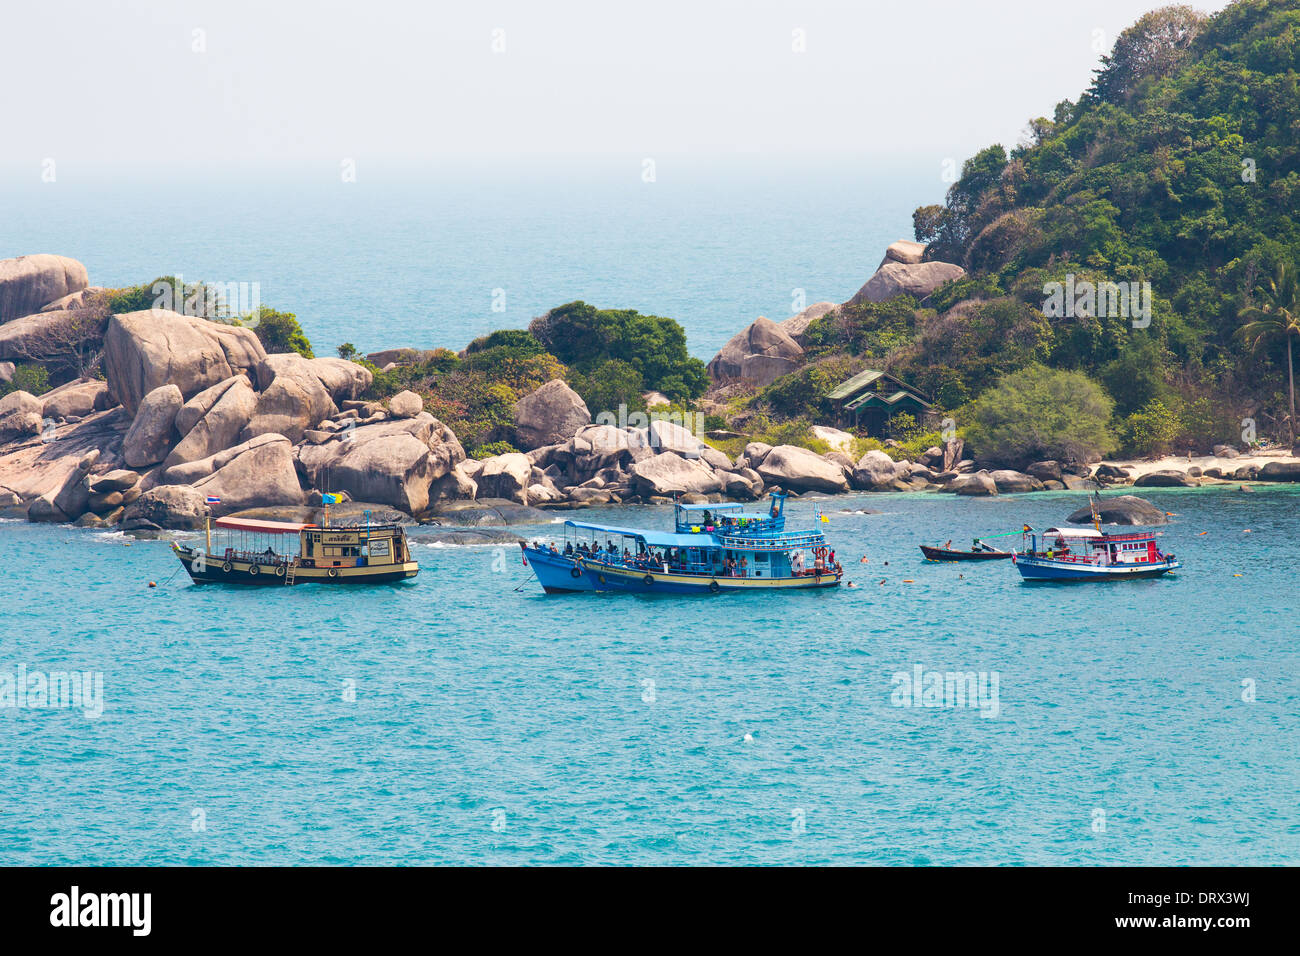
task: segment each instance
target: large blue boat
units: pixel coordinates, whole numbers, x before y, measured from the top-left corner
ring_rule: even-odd
[[[1012,560],[1025,580],[1093,581],[1157,577],[1179,568],[1181,564],[1173,554],[1166,554],[1157,547],[1155,533],[1147,531],[1120,533],[1105,533],[1098,529],[1069,529],[1051,528],[1039,535],[1026,526],[1027,549],[1014,552]]]
[[[844,573],[819,531],[785,531],[785,495],[773,494],[767,511],[746,514],[741,504],[675,505],[675,531],[664,532],[575,521],[564,522],[562,540],[520,543],[524,558],[547,593],[598,591],[680,594],[835,587]]]

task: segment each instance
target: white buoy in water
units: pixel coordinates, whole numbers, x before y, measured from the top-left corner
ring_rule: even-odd
[[[752,734],[747,732],[744,736],[743,740],[746,743],[752,744],[754,742],[754,738]]]

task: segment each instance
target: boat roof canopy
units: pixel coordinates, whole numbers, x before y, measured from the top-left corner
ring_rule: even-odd
[[[213,523],[215,527],[226,529],[268,534],[289,534],[298,533],[305,529],[317,527],[313,524],[230,517],[217,518]]]
[[[740,503],[694,504],[679,504],[676,505],[680,510],[687,511],[698,511],[727,512],[742,510],[744,505]]]
[[[566,527],[593,531],[606,534],[632,537],[643,541],[648,545],[693,548],[717,546],[710,536],[697,534],[664,532],[619,527],[573,521],[565,521]]]
[[[1105,536],[1103,533],[1091,528],[1065,529],[1053,527],[1043,532],[1044,536],[1054,534],[1066,537],[1087,538],[1096,538]]]

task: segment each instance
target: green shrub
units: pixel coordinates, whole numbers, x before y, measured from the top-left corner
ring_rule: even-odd
[[[1049,369],[1037,364],[1007,375],[958,414],[958,421],[970,422],[964,431],[983,461],[1019,467],[1039,459],[1082,460],[1114,451],[1117,443],[1109,428],[1114,402],[1098,384],[1081,372]]]
[[[294,313],[281,312],[263,307],[257,312],[256,316],[236,323],[249,325],[268,353],[280,353],[295,352],[309,359],[314,357],[313,351]]]
[[[34,395],[40,395],[50,390],[48,371],[43,366],[28,364],[17,365],[10,381],[6,383],[0,381],[0,397],[16,391],[24,391]]]
[[[530,325],[529,333],[563,364],[586,376],[609,361],[622,361],[640,374],[643,390],[658,390],[674,401],[689,401],[703,394],[710,383],[704,363],[688,354],[684,330],[674,319],[641,314],[633,310],[600,310],[580,300],[553,309]]]

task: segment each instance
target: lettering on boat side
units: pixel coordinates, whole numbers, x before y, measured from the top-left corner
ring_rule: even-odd
[[[151,893],[82,893],[78,885],[73,885],[68,893],[56,893],[51,898],[50,925],[54,927],[128,927],[134,936],[148,936],[151,931]]]
[[[895,672],[892,677],[894,689],[891,695],[891,705],[898,707],[916,707],[958,709],[978,709],[983,718],[994,718],[1000,714],[1000,671],[949,671],[927,670],[920,664],[915,664],[911,672]]]
[[[94,719],[101,717],[104,709],[103,673],[96,671],[30,671],[21,663],[13,672],[0,672],[0,708],[31,709],[62,709],[81,708],[85,718]]]

